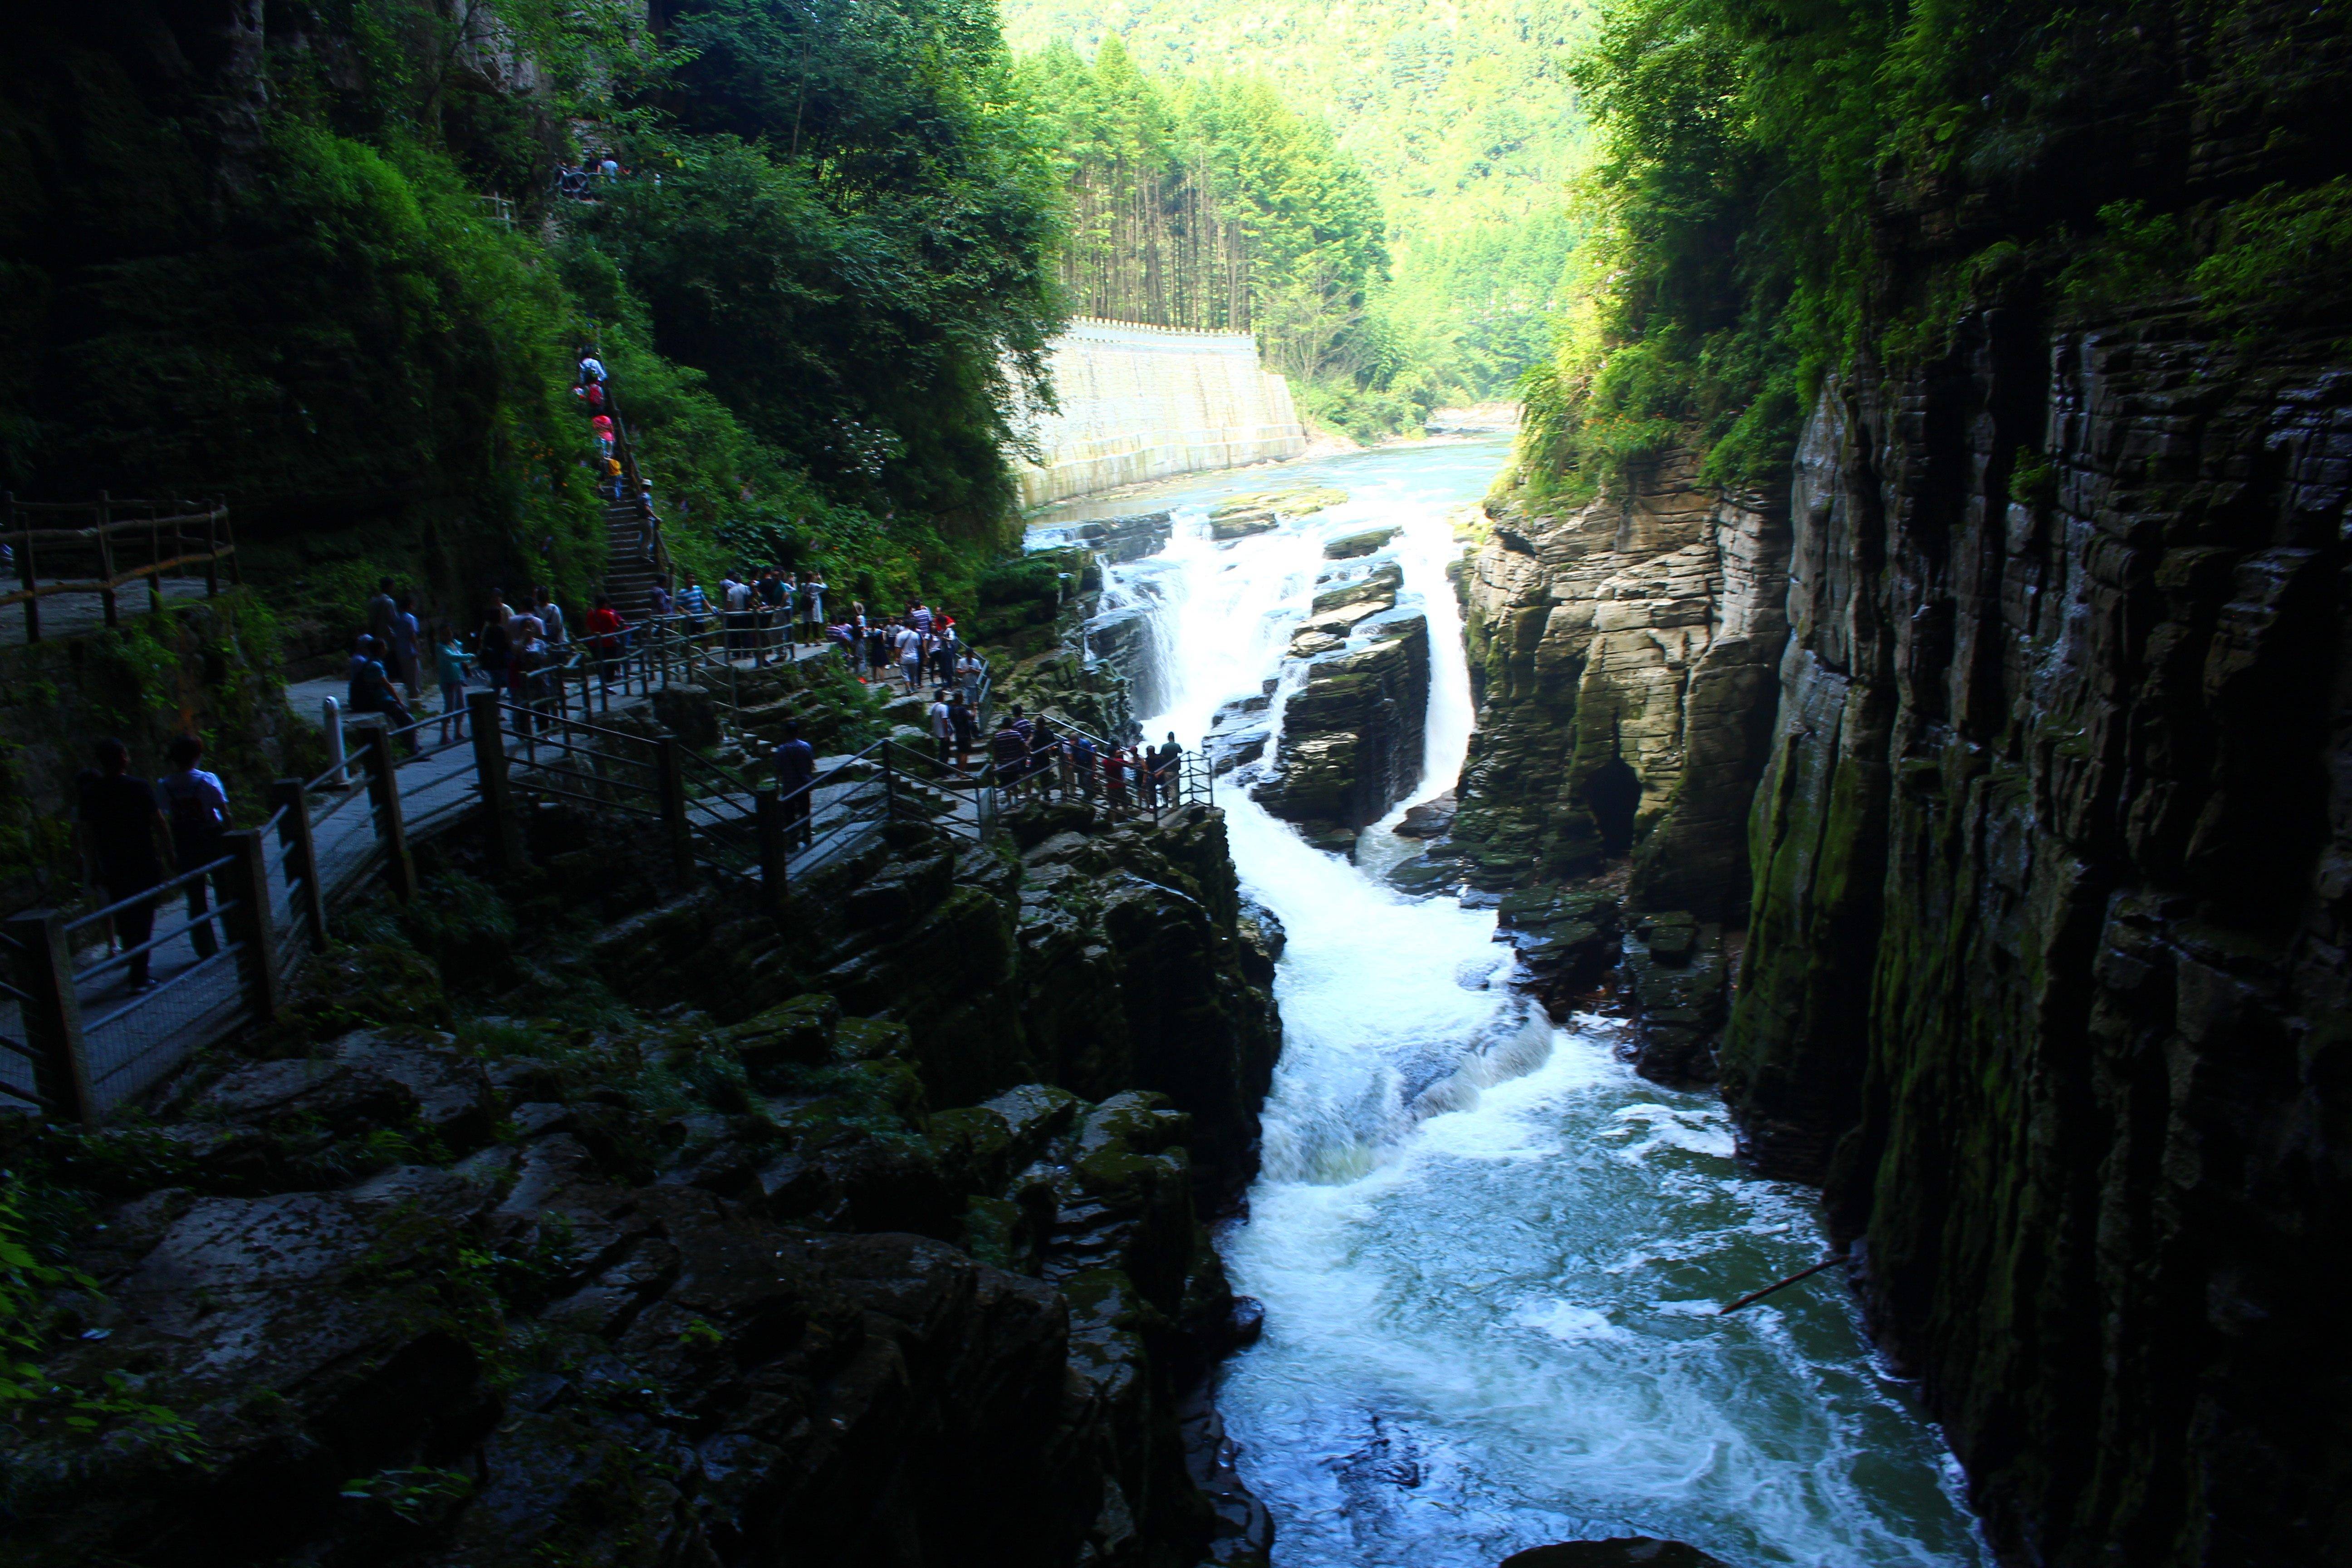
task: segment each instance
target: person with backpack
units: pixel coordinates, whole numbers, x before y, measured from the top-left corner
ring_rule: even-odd
[[[108,738],[95,746],[96,773],[84,773],[79,781],[79,815],[94,881],[107,904],[121,904],[163,881],[158,841],[170,831],[151,784],[130,774],[128,748],[120,740]],[[151,952],[141,951],[152,936],[155,905],[152,898],[116,910],[111,918],[121,948],[129,953],[124,994],[134,994],[151,989]]]
[[[184,876],[221,858],[230,821],[224,785],[217,775],[196,766],[204,751],[202,742],[192,734],[174,736],[165,750],[173,769],[158,779],[157,789],[164,806],[178,870]],[[213,957],[218,950],[218,941],[208,915],[207,886],[215,876],[200,876],[184,882],[190,939],[199,959]]]
[[[1074,732],[1070,743],[1073,776],[1083,796],[1091,803],[1097,793],[1098,758],[1092,739],[1082,732]]]

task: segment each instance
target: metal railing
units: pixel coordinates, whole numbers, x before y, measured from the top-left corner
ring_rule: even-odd
[[[165,580],[184,581],[193,570],[202,574],[206,597],[217,594],[224,563],[233,584],[240,580],[227,508],[219,502],[118,500],[102,491],[94,502],[34,503],[5,496],[8,527],[0,539],[13,561],[16,589],[0,595],[0,606],[22,605],[26,643],[40,641],[42,601],[66,595],[98,596],[104,627],[120,626],[122,591],[145,583],[151,614],[165,607]],[[88,522],[60,526],[83,516]]]
[[[1040,771],[1027,754],[1008,769],[983,750],[977,769],[891,737],[877,741],[789,790],[690,751],[672,735],[633,732],[590,718],[583,686],[579,702],[554,694],[537,703],[488,690],[471,693],[465,715],[436,715],[402,725],[364,715],[347,759],[312,779],[279,781],[265,822],[222,836],[220,856],[82,915],[39,910],[0,922],[0,1094],[86,1125],[152,1087],[193,1049],[278,1014],[287,977],[327,943],[330,910],[379,883],[404,901],[419,892],[411,838],[478,823],[494,871],[512,870],[526,859],[526,807],[543,800],[637,818],[659,833],[672,879],[682,886],[709,874],[760,890],[771,909],[780,909],[793,882],[854,855],[892,823],[923,822],[950,837],[977,844],[992,832],[1004,800],[1086,787],[1061,770]],[[1164,788],[1111,798],[1115,810],[1160,819],[1181,805],[1209,803],[1210,770],[1193,752]],[[145,971],[185,955],[151,985]],[[185,912],[163,916],[160,905],[176,899]],[[425,732],[446,724],[450,739],[429,739]]]

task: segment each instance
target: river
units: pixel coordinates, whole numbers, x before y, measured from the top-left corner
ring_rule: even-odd
[[[1596,1016],[1558,1028],[1511,992],[1492,913],[1395,893],[1368,871],[1412,849],[1379,825],[1364,836],[1358,867],[1312,848],[1247,799],[1239,774],[1218,787],[1244,891],[1278,914],[1290,936],[1276,981],[1286,1042],[1265,1116],[1264,1164],[1243,1218],[1220,1237],[1236,1288],[1265,1302],[1265,1338],[1225,1367],[1218,1397],[1244,1475],[1276,1516],[1278,1568],[1491,1568],[1508,1553],[1541,1542],[1641,1533],[1685,1541],[1738,1565],[1981,1564],[1990,1562],[1961,1500],[1957,1465],[1873,1354],[1834,1270],[1726,1319],[1718,1305],[1827,1256],[1812,1192],[1744,1173],[1719,1100],[1648,1084],[1616,1059],[1622,1025]],[[1432,620],[1433,684],[1421,800],[1452,785],[1473,723],[1458,614],[1443,570],[1458,551],[1448,517],[1481,496],[1507,453],[1502,442],[1447,442],[1179,480],[1116,500],[1065,509],[1053,519],[1173,509],[1176,534],[1163,554],[1112,572],[1116,595],[1156,601],[1165,663],[1148,733],[1199,737],[1216,706],[1276,675],[1332,534],[1397,523],[1407,585]],[[1347,504],[1230,545],[1207,538],[1205,510],[1230,495],[1310,479],[1349,490]]]

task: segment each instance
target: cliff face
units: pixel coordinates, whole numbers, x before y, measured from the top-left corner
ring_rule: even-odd
[[[1778,506],[1721,500],[1695,483],[1687,457],[1675,457],[1643,472],[1630,492],[1548,515],[1514,501],[1500,506],[1463,580],[1466,628],[1480,718],[1462,781],[1454,838],[1466,852],[1473,884],[1496,888],[1588,874],[1637,848],[1630,896],[1636,908],[1683,909],[1714,921],[1745,913],[1746,807],[1769,745],[1769,695],[1783,635],[1788,529]]]
[[[1758,892],[1745,977],[1723,1058],[1727,1091],[1767,1167],[1825,1180],[1836,1229],[1856,1240],[1863,1295],[1892,1350],[1921,1374],[1999,1540],[2023,1562],[2172,1563],[2334,1561],[2349,1544],[2340,1387],[2347,1367],[2322,1264],[2347,1241],[2346,864],[2352,864],[2352,656],[2343,544],[2352,388],[2322,344],[2252,354],[2158,310],[2104,331],[2042,335],[2013,314],[1971,318],[1954,362],[1891,385],[1826,395],[1802,446],[1789,645],[1770,770],[1755,805]],[[2012,502],[2009,475],[2040,450],[2057,476],[2045,499]]]

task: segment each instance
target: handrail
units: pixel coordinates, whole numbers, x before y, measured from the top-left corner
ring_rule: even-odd
[[[170,879],[142,889],[125,898],[67,922],[66,929],[69,932],[141,904],[154,900],[192,880],[213,872],[230,863],[231,858],[224,857],[194,869],[179,873]]]

